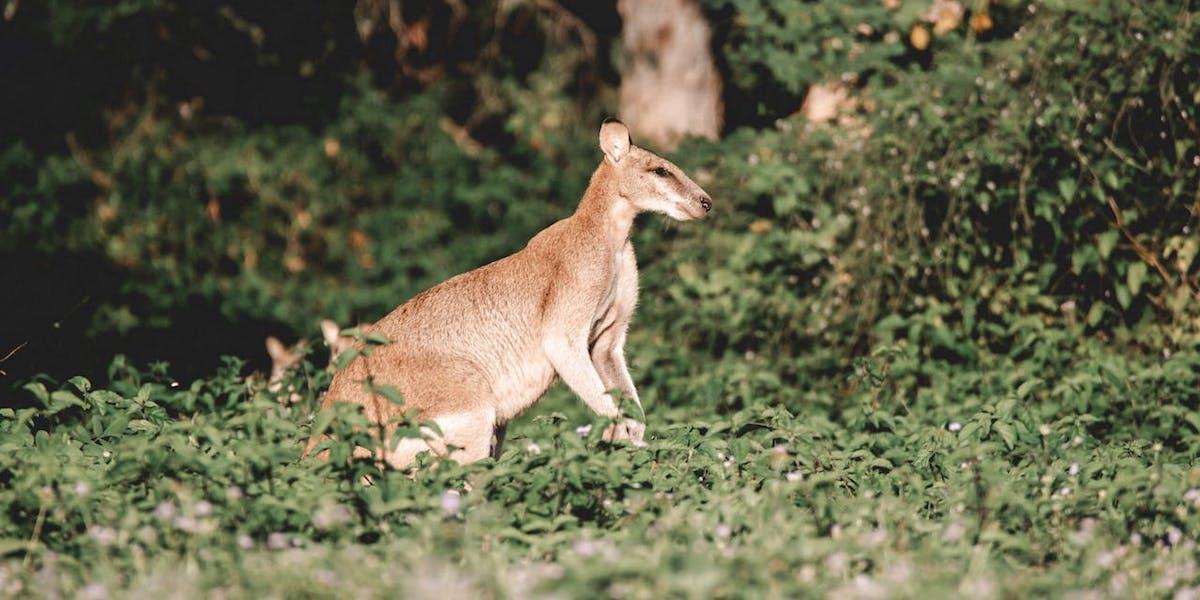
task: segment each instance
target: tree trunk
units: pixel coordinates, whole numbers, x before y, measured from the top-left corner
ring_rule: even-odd
[[[721,98],[721,81],[710,52],[710,30],[696,0],[619,0],[617,8],[622,18],[625,60],[620,91],[620,116],[638,139],[648,140],[662,149],[673,149],[683,137],[694,136],[715,139],[719,135],[723,119],[723,106]]]

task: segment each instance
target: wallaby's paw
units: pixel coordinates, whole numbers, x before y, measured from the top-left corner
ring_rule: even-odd
[[[624,441],[629,441],[634,445],[640,447],[644,446],[643,438],[645,431],[645,425],[633,419],[624,419],[610,425],[605,431],[603,438],[607,442]]]

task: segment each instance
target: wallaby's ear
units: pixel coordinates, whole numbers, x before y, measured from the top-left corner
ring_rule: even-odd
[[[323,319],[320,323],[321,330],[326,344],[332,347],[337,343],[340,336],[340,329],[336,323],[328,319]]]
[[[609,118],[602,123],[599,134],[599,145],[605,156],[606,160],[615,165],[630,151],[631,141],[628,129],[620,120]]]
[[[287,355],[287,350],[281,341],[277,338],[273,336],[268,336],[265,341],[267,351],[273,362],[280,362],[286,359]]]

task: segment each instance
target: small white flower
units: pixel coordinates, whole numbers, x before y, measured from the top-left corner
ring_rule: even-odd
[[[726,524],[722,523],[717,526],[714,531],[715,536],[720,539],[726,539],[730,538],[732,534],[732,530],[730,526]]]
[[[98,583],[90,583],[79,589],[77,597],[83,600],[107,600],[110,596],[106,587]]]
[[[1174,546],[1178,545],[1183,538],[1183,534],[1181,530],[1176,527],[1172,527],[1168,530],[1167,537],[1169,545]]]
[[[854,577],[851,596],[864,599],[877,599],[890,598],[892,595],[889,589],[882,584],[875,581],[871,578],[864,574],[859,574]],[[850,592],[850,590],[842,588],[835,591],[835,596],[842,595],[836,592],[844,591]]]
[[[901,560],[891,564],[885,571],[883,575],[884,578],[894,584],[901,584],[909,580],[913,573],[913,565],[905,560]]]
[[[804,480],[804,476],[802,472],[798,471],[792,471],[785,474],[786,481],[794,482],[798,482]]]
[[[195,519],[186,515],[181,515],[175,519],[174,524],[177,529],[190,533],[195,532],[199,529],[199,522]]]
[[[526,447],[526,451],[531,454],[536,455],[540,454],[542,450],[539,445],[535,442],[530,442]]]
[[[1078,474],[1080,470],[1078,463],[1072,463],[1068,469],[1068,473],[1073,476]]]
[[[456,490],[446,490],[441,497],[440,503],[442,512],[444,516],[449,517],[458,515],[461,509],[462,501],[460,493]]]
[[[592,429],[591,423],[586,425],[580,426],[575,429],[575,433],[581,437],[585,437],[589,435]]]
[[[281,550],[287,548],[289,545],[289,541],[285,533],[279,532],[274,532],[269,534],[267,540],[267,548],[274,550]]]
[[[584,557],[591,557],[598,553],[598,547],[592,540],[586,539],[580,539],[572,544],[572,550],[577,554]]]
[[[849,557],[845,554],[841,552],[836,552],[825,558],[825,567],[835,575],[838,576],[844,575],[849,565]]]
[[[995,596],[995,586],[991,579],[981,576],[964,578],[960,585],[959,590],[964,596],[974,598],[985,598]]]
[[[957,422],[952,422],[947,425],[948,430],[952,432],[956,432],[961,431],[962,427],[961,423]]]
[[[333,504],[322,507],[314,512],[311,521],[314,527],[319,530],[328,530],[349,521],[352,516],[349,509],[340,504]]]
[[[156,506],[154,513],[157,519],[165,521],[171,519],[176,513],[176,506],[171,501],[163,501]]]
[[[877,528],[866,532],[860,536],[860,543],[865,546],[870,547],[875,547],[881,545],[887,540],[888,534],[886,530],[881,528]]]
[[[961,539],[965,533],[965,527],[960,523],[956,521],[948,525],[942,536],[943,541],[952,543]]]
[[[212,513],[213,507],[211,503],[205,500],[200,500],[194,507],[194,511],[196,515],[202,517],[210,515]]]
[[[97,542],[100,546],[109,546],[116,542],[117,534],[114,529],[108,527],[96,525],[93,525],[88,528],[88,536]]]

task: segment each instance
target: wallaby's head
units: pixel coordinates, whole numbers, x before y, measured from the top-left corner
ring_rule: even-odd
[[[302,340],[290,348],[286,347],[278,338],[271,336],[265,340],[266,348],[272,362],[272,370],[268,381],[273,385],[278,384],[284,377],[288,370],[298,365],[304,356],[307,344]]]
[[[665,214],[677,220],[684,221],[702,218],[712,209],[711,197],[677,166],[652,152],[633,145],[627,127],[619,121],[611,118],[605,120],[600,129],[599,142],[604,158],[615,174],[618,194],[640,211],[650,211]]]

